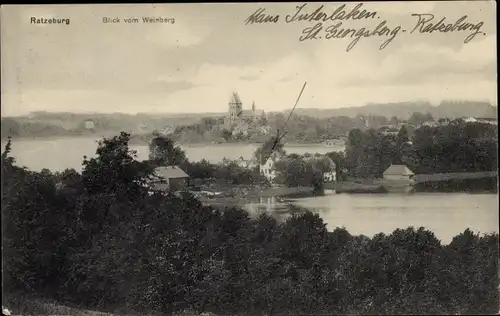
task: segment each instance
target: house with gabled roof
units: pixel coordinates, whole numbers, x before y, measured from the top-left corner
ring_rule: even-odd
[[[169,190],[178,191],[188,187],[190,178],[188,174],[183,171],[179,166],[164,166],[155,168],[153,178],[150,182],[150,186],[153,190],[162,191],[167,191]]]
[[[383,173],[383,179],[386,180],[405,180],[410,181],[414,178],[414,174],[406,165],[402,164],[391,164],[387,170]]]
[[[279,159],[277,155],[273,154],[271,154],[265,161],[264,163],[260,163],[259,168],[260,174],[266,178],[269,182],[273,182],[276,179],[277,175],[276,167],[276,163]]]

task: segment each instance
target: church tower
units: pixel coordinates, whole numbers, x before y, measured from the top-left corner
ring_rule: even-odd
[[[233,92],[231,98],[229,102],[229,123],[232,124],[236,122],[238,118],[242,111],[242,104],[241,100],[239,96],[236,92]]]
[[[252,106],[252,112],[254,119],[256,114],[255,112],[256,110],[255,104],[255,101],[253,101]]]

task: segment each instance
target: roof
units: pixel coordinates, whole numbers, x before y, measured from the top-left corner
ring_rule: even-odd
[[[240,117],[241,116],[246,117],[253,117],[254,115],[254,111],[252,110],[245,110],[241,111]],[[257,109],[255,112],[256,114],[259,113]]]
[[[408,169],[406,165],[392,165],[382,174],[385,175],[414,175],[414,173],[409,169]]]
[[[241,100],[239,96],[236,92],[233,92],[231,96],[230,103],[235,103],[240,104],[242,103]]]
[[[180,167],[176,166],[168,166],[164,167],[159,167],[155,168],[155,175],[162,178],[166,179],[181,178],[189,178],[189,175],[184,172]]]
[[[272,164],[278,162],[276,161],[280,160],[278,156],[275,152],[272,153],[268,156],[270,157],[261,157],[265,159],[264,163],[259,164],[261,165],[264,165],[268,163]]]

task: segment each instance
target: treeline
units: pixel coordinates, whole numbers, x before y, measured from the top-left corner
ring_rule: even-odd
[[[258,166],[251,167],[249,168],[238,165],[235,161],[231,161],[226,164],[217,164],[211,163],[203,159],[198,162],[194,162],[186,161],[180,165],[182,169],[186,171],[193,179],[214,179],[226,185],[255,185],[266,184],[267,180],[259,173]]]
[[[209,162],[204,159],[194,162],[188,160],[183,150],[178,146],[176,146],[174,139],[170,137],[164,136],[158,133],[153,133],[152,138],[149,144],[149,165],[153,167],[164,166],[178,166],[188,174],[191,179],[201,180],[206,184],[206,180],[217,180],[226,185],[254,185],[263,184],[267,182],[260,174],[258,166],[248,168],[241,166],[235,161],[228,161],[225,163],[214,164]]]
[[[53,125],[40,122],[19,122],[14,119],[8,118],[2,118],[1,123],[1,134],[2,138],[13,137],[13,138],[20,137],[47,137],[59,135],[60,136],[68,136],[77,135],[76,131],[69,131],[60,126]]]
[[[120,130],[120,128],[109,124],[108,122],[100,121],[95,122],[94,128],[89,129],[85,128],[83,121],[79,122],[70,122],[68,125],[72,127],[62,127],[63,123],[56,123],[48,121],[38,120],[27,120],[11,118],[1,118],[1,135],[2,139],[10,138],[21,138],[25,137],[30,138],[55,137],[72,137],[88,135],[93,135],[98,132],[100,133],[104,132],[107,134],[114,131]]]
[[[181,310],[208,311],[224,315],[375,314],[494,314],[499,310],[498,283],[498,235],[477,236],[468,230],[454,238],[450,245],[442,245],[432,232],[422,229],[398,229],[389,235],[379,234],[372,238],[352,235],[339,228],[330,233],[319,216],[308,212],[291,217],[282,223],[267,215],[250,218],[248,213],[236,208],[217,210],[203,205],[187,192],[181,193],[150,194],[145,180],[152,171],[150,163],[137,162],[128,147],[129,135],[124,133],[119,136],[101,141],[94,158],[84,158],[82,174],[71,171],[54,174],[47,170],[37,173],[16,166],[14,158],[9,156],[10,141],[2,155],[2,210],[4,295],[27,294],[78,304],[89,309],[132,311],[140,315],[153,310],[166,314]]]
[[[363,129],[365,126],[365,121],[360,117],[353,118],[345,116],[322,118],[314,118],[309,116],[292,114],[289,120],[287,122],[288,116],[281,113],[279,113],[268,119],[272,130],[278,129],[281,131],[288,130],[286,140],[301,143],[318,143],[328,139],[336,138],[340,136],[345,136],[351,130],[356,128]]]
[[[373,129],[363,131],[358,129],[350,131],[346,144],[345,157],[342,163],[348,169],[351,176],[363,178],[381,178],[383,173],[391,164],[406,164],[415,174],[493,171],[497,170],[497,158],[498,131],[496,126],[482,123],[467,123],[457,120],[447,125],[433,127],[423,126],[415,130],[411,138],[407,129],[404,125],[397,135],[384,135]]]

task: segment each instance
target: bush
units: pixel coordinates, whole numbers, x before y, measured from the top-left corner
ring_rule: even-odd
[[[126,308],[143,314],[147,311],[156,311],[165,314],[187,311],[223,314],[403,314],[495,313],[499,310],[498,285],[498,235],[478,236],[467,230],[448,245],[442,245],[433,233],[423,228],[398,229],[389,235],[380,234],[373,237],[352,236],[343,228],[329,232],[319,215],[306,211],[279,223],[266,214],[253,219],[241,209],[232,208],[219,211],[203,205],[189,194],[147,195],[147,189],[138,184],[150,170],[134,160],[128,150],[125,134],[119,139],[110,139],[98,152],[107,156],[94,158],[87,163],[82,177],[71,177],[72,190],[55,189],[61,176],[49,172],[35,173],[16,167],[13,160],[2,154],[2,171],[8,175],[2,183],[2,207],[4,239],[4,285],[7,292],[17,291],[81,305],[87,308],[108,310]],[[126,171],[126,177],[120,176],[115,171]]]

